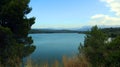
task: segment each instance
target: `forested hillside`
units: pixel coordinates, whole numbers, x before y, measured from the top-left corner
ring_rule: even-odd
[[[108,34],[109,37],[115,37],[119,35],[120,35],[120,27],[112,28],[113,27],[109,28],[106,28],[102,29],[103,32],[107,34]]]

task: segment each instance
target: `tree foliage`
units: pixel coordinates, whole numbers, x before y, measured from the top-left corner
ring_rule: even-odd
[[[120,27],[111,28],[113,27],[109,28],[106,28],[100,29],[110,37],[114,37],[112,38],[119,36],[120,36]]]
[[[31,27],[35,22],[34,23],[35,18],[34,17],[30,18],[27,18],[27,14],[29,14],[32,9],[30,8],[28,4],[29,4],[30,0],[1,0],[0,3],[0,63],[5,65],[5,64],[8,59],[11,59],[12,61],[13,58],[16,59],[17,56],[20,60],[21,59],[26,56],[33,52],[35,48],[35,46],[31,45],[33,43],[32,38],[28,36],[28,33],[31,28]],[[15,62],[14,63],[17,61],[15,59]],[[9,62],[8,63],[9,65]]]
[[[104,54],[105,60],[106,63],[104,64],[109,67],[119,67],[120,65],[120,36],[117,36],[113,41],[107,44]]]
[[[91,63],[92,67],[119,67],[120,65],[120,59],[119,61],[120,57],[120,37],[115,38],[114,40],[110,42],[106,42],[108,38],[106,34],[104,33],[99,29],[98,28],[97,26],[94,26],[91,30],[86,36],[85,38],[84,45],[81,45],[79,48],[79,52],[85,56],[90,63]]]

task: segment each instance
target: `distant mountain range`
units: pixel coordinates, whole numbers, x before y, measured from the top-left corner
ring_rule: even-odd
[[[32,33],[85,33],[83,31],[73,30],[64,30],[66,29],[62,30],[52,29],[33,29],[29,32]]]
[[[84,26],[80,28],[73,28],[70,30],[74,30],[83,31],[87,31],[91,30],[92,26]],[[105,28],[113,28],[120,27],[120,25],[111,25],[113,26],[107,25],[99,25],[98,27],[102,29]]]
[[[84,26],[80,28],[76,28],[66,29],[51,29],[53,28],[49,29],[34,29],[30,30],[29,34],[30,33],[85,33],[86,31],[90,31],[92,27],[93,26]],[[97,26],[102,29],[105,28],[113,28],[120,27],[120,25],[113,26],[109,26],[101,25],[102,26]]]

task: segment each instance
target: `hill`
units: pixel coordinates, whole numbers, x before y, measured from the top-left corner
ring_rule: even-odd
[[[28,32],[32,34],[39,33],[84,33],[84,31],[74,30],[68,30],[62,29],[64,30],[52,29],[33,29]]]
[[[112,28],[113,27],[109,28],[105,28],[101,29],[103,32],[107,34],[111,37],[115,37],[119,35],[120,35],[120,27],[116,27]]]

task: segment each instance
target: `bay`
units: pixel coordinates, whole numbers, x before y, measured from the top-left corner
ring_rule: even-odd
[[[61,62],[62,61],[62,57],[64,56],[69,57],[74,57],[72,56],[77,55],[78,51],[78,46],[79,48],[80,43],[84,43],[84,38],[85,34],[71,33],[55,33],[51,34],[29,34],[30,37],[31,35],[34,42],[33,45],[37,46],[36,47],[35,51],[29,56],[32,60],[33,61],[37,63],[48,62],[55,62],[53,61],[57,60]]]

